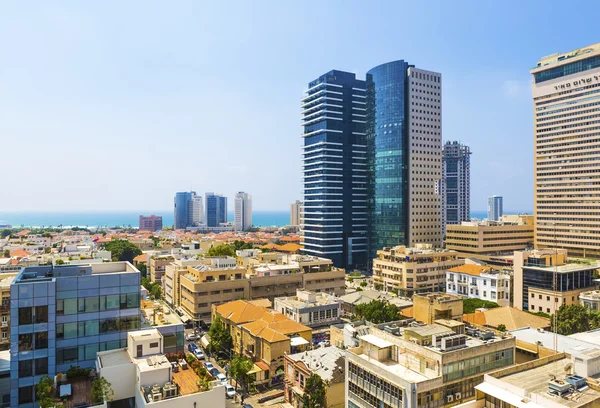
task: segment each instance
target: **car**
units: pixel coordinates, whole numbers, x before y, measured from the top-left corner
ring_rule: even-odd
[[[234,398],[236,394],[235,388],[231,386],[232,385],[226,383],[225,385],[225,389],[227,398]]]
[[[252,405],[248,404],[244,404],[243,403],[242,408],[253,408]]]
[[[199,360],[201,360],[205,358],[205,356],[201,349],[197,347],[192,351],[192,352],[195,357]]]
[[[188,351],[193,352],[199,347],[194,343],[189,343],[187,349],[188,347]]]
[[[216,379],[220,381],[220,382],[224,384],[227,383],[227,379],[225,375],[221,373],[220,373],[216,375]]]
[[[216,378],[219,374],[221,374],[217,368],[212,368],[212,369],[208,371],[210,372],[212,376]]]
[[[211,372],[212,369],[214,369],[214,365],[210,362],[209,363],[208,361],[204,363],[204,365],[207,371]]]
[[[185,335],[185,339],[188,341],[196,341],[198,338],[198,336],[192,333]]]

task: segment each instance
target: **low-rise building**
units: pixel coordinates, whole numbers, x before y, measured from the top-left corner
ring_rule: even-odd
[[[382,292],[374,290],[366,289],[367,290],[356,291],[339,297],[343,303],[343,309],[345,314],[353,314],[356,306],[361,304],[368,303],[374,300],[381,300],[395,305],[400,309],[405,309],[413,306],[412,301],[407,298],[402,298],[389,293]]]
[[[114,395],[111,406],[135,407],[141,408],[158,406],[162,408],[195,407],[225,408],[225,386],[217,381],[211,382],[209,389],[201,390],[197,383],[199,379],[192,369],[181,369],[175,372],[164,354],[164,338],[156,328],[134,332],[128,334],[126,347],[108,351],[98,352],[96,359],[96,368],[98,375],[105,378],[111,385]]]
[[[541,312],[549,314],[554,314],[562,304],[568,305],[580,303],[579,297],[581,293],[596,289],[598,285],[594,282],[594,275],[600,267],[597,261],[590,260],[585,262],[571,263],[567,262],[567,251],[563,249],[543,249],[528,251],[515,251],[514,256],[514,307],[532,312]]]
[[[586,307],[591,310],[596,311],[600,311],[600,291],[596,290],[591,291],[586,291],[579,294],[579,300],[581,305]]]
[[[162,278],[165,273],[166,266],[174,261],[174,257],[169,255],[163,256],[151,256],[149,261],[148,268],[148,274],[150,278],[151,282],[156,282],[160,284],[162,283]]]
[[[399,246],[391,248],[386,248],[377,251],[377,256],[373,261],[373,282],[376,287],[381,286],[381,290],[388,292],[396,292],[401,296],[411,297],[414,293],[434,292],[445,291],[446,287],[445,283],[447,270],[465,263],[463,259],[459,259],[457,252],[443,249],[434,249],[430,244],[417,244],[415,248],[409,248],[405,246]]]
[[[9,348],[10,342],[10,287],[12,283],[17,275],[16,273],[2,273],[0,276],[0,297],[1,301],[0,306],[0,350],[5,350]]]
[[[325,406],[328,408],[341,408],[345,406],[345,352],[341,349],[337,347],[321,347],[310,351],[288,355],[285,356],[285,401],[296,408],[301,408],[306,382],[311,375],[316,374],[323,380],[326,386]]]
[[[446,293],[450,294],[463,296],[469,298],[475,298],[497,303],[501,306],[509,306],[511,296],[510,275],[506,272],[493,269],[489,266],[485,266],[470,264],[465,264],[448,270],[446,274]]]
[[[436,324],[427,326],[417,325],[386,330],[370,327],[369,333],[358,336],[360,346],[346,350],[346,398],[348,406],[369,407],[383,406],[417,408],[426,407],[448,407],[475,398],[474,387],[482,382],[484,374],[504,367],[513,366],[515,359],[515,339],[511,336],[495,336],[494,332],[476,331],[465,331],[464,323],[440,321]]]
[[[342,313],[342,307],[343,301],[335,296],[303,290],[297,290],[296,296],[275,298],[274,303],[274,309],[291,319],[312,328],[334,324],[340,321]]]
[[[413,316],[415,320],[428,324],[432,324],[437,320],[441,319],[462,321],[463,311],[463,302],[461,297],[443,293],[433,293],[429,294],[415,294],[413,297]]]

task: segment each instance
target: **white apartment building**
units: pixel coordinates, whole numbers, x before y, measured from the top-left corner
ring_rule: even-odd
[[[204,205],[202,197],[203,196],[195,195],[195,193],[189,203],[189,221],[192,226],[197,226],[203,224],[204,218]]]
[[[317,293],[305,290],[297,290],[296,296],[292,297],[279,297],[274,299],[274,309],[291,319],[306,326],[311,327],[328,326],[332,324],[338,323],[342,315],[342,310],[343,300],[324,293]]]
[[[234,226],[236,231],[244,231],[252,227],[252,197],[250,194],[243,192],[237,192],[235,198],[234,202],[235,206],[234,215]]]
[[[303,210],[303,202],[299,200],[296,200],[295,202],[290,205],[290,225],[293,226],[300,226],[303,222],[303,218],[302,214]]]
[[[456,295],[484,300],[494,302],[502,306],[510,306],[511,290],[511,278],[509,274],[502,271],[497,271],[492,269],[488,266],[484,266],[471,264],[465,264],[448,270],[446,274],[446,293]]]

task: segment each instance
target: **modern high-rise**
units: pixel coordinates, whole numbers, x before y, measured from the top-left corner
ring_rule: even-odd
[[[295,202],[290,205],[290,225],[293,226],[299,226],[302,224],[303,202],[299,200],[296,200]]]
[[[488,198],[488,221],[498,221],[502,218],[503,212],[503,197],[494,195]]]
[[[470,217],[470,158],[471,152],[468,146],[462,144],[456,141],[448,141],[443,145],[442,158],[442,177],[440,181],[440,194],[442,198],[442,229],[444,234],[446,230],[446,225],[458,225],[465,221],[469,221]]]
[[[237,192],[235,198],[234,202],[235,206],[234,213],[234,226],[236,231],[244,231],[252,227],[252,197],[250,194],[243,192]]]
[[[402,60],[380,65],[368,71],[366,83],[366,109],[367,118],[366,135],[368,166],[369,254],[373,259],[378,249],[400,245],[412,246],[421,243],[439,246],[442,238],[441,219],[441,198],[435,188],[441,176],[441,74],[416,68]]]
[[[189,192],[177,192],[174,199],[174,229],[184,229],[191,226],[196,226],[202,223],[203,208],[202,205],[202,197],[197,195],[194,191]]]
[[[305,96],[302,100],[303,128],[304,222],[304,253],[332,259],[335,266],[345,268],[367,265],[367,259],[367,168],[365,135],[366,109],[365,81],[357,80],[354,73],[332,70],[310,82]]]
[[[162,216],[158,216],[154,215],[147,216],[139,215],[139,231],[158,231],[162,230],[163,225],[162,224]]]
[[[10,407],[34,407],[35,385],[43,374],[53,378],[59,372],[64,373],[72,365],[90,368],[95,367],[96,355],[99,351],[116,349],[127,346],[127,331],[140,329],[140,272],[128,262],[113,262],[99,264],[25,267],[17,276],[11,286],[10,352],[11,390]]]
[[[535,242],[536,248],[554,247],[558,244],[569,251],[569,255],[600,257],[600,198],[600,133],[599,129],[600,117],[600,42],[593,45],[562,54],[557,53],[540,59],[531,72],[533,76],[534,126],[534,190]]]
[[[210,192],[205,193],[206,205],[206,223],[208,227],[215,227],[219,226],[219,224],[227,222],[227,198],[220,194],[217,194]]]

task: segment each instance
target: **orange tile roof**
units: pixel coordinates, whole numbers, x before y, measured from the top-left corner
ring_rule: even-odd
[[[255,364],[264,371],[269,371],[270,369],[269,364],[268,366],[265,362],[258,360]]]
[[[135,262],[142,263],[146,263],[147,261],[147,256],[146,254],[142,254],[137,256],[133,259]]]
[[[278,250],[280,251],[287,252],[296,252],[298,251],[303,247],[300,245],[292,243],[287,243],[289,244],[286,244],[279,246]]]
[[[10,257],[22,258],[30,255],[31,254],[26,251],[21,249],[17,249],[10,252]]]
[[[286,237],[282,237],[281,240],[283,242],[298,242],[302,240],[298,237],[292,236],[284,236]]]
[[[409,308],[405,308],[401,310],[400,309],[400,314],[405,317],[410,318],[414,317],[413,316],[413,307],[407,307]]]
[[[216,312],[220,315],[236,324],[249,322],[260,319],[265,312],[266,308],[252,304],[243,300],[238,300],[223,304],[216,307]]]
[[[471,264],[465,264],[453,268],[448,270],[448,272],[460,273],[467,274],[473,276],[480,276],[482,273],[490,271],[492,269],[488,266],[484,266]]]
[[[504,324],[507,330],[514,330],[527,327],[542,328],[546,328],[550,326],[550,320],[546,318],[529,313],[512,307],[507,306],[505,307],[500,307],[470,314],[464,314],[462,320],[480,325],[485,325],[497,328],[500,324]]]

